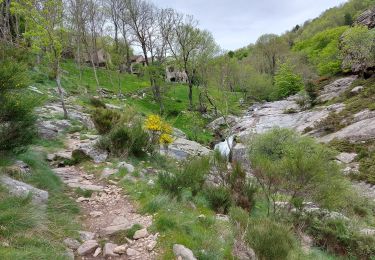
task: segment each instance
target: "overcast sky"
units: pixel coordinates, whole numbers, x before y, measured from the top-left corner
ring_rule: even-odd
[[[266,33],[273,33],[280,34],[292,28],[297,24],[301,24],[305,21],[316,17],[328,8],[336,6],[347,0],[151,0],[159,7],[171,7],[181,12],[188,14],[192,14],[199,22],[200,28],[208,30],[213,33],[216,41],[223,49],[230,50],[238,49],[256,41],[259,36]]]

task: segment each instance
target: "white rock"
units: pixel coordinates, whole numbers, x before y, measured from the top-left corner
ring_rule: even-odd
[[[150,251],[154,250],[155,246],[156,248],[157,242],[156,241],[152,241],[148,243],[147,246],[146,245],[148,251]]]
[[[69,260],[73,260],[75,259],[74,252],[72,249],[68,248],[67,248],[64,254],[65,258],[63,259]]]
[[[138,239],[144,238],[148,236],[148,232],[146,228],[143,228],[145,229],[137,230],[134,234],[133,239],[137,240]]]
[[[79,203],[81,202],[88,201],[90,201],[90,198],[80,197],[75,201]]]
[[[121,162],[118,164],[118,168],[122,168],[127,170],[128,173],[133,173],[135,170],[134,166],[125,162]]]
[[[93,253],[99,245],[96,240],[87,240],[89,241],[85,241],[77,250],[77,253],[82,256],[85,255]]]
[[[184,260],[197,260],[194,255],[192,251],[184,246],[182,245],[176,244],[174,245],[173,246],[173,251],[176,257],[180,257]]]
[[[360,229],[360,233],[361,233],[368,236],[375,236],[375,229],[371,228],[365,228],[361,230]]]
[[[211,151],[211,150],[207,148],[196,142],[189,140],[181,138],[176,138],[173,143],[169,145],[168,150],[167,150],[163,147],[161,147],[160,152],[162,154],[170,156],[178,160],[183,160],[190,156],[195,156],[208,155]]]
[[[134,256],[139,254],[140,253],[136,250],[131,248],[129,248],[126,250],[126,254],[129,256]]]
[[[74,239],[70,238],[66,238],[66,240],[65,238],[63,242],[64,244],[64,245],[71,249],[75,250],[79,248],[80,244],[80,242]]]
[[[82,241],[94,240],[94,239],[96,236],[96,234],[91,232],[85,231],[79,231],[79,234]]]
[[[114,248],[113,252],[117,254],[125,254],[127,249],[127,246],[125,245],[119,245],[121,246],[116,246],[118,247]]]
[[[356,153],[340,153],[340,154],[336,156],[336,159],[340,161],[341,162],[348,164],[352,162],[353,162],[357,155]]]
[[[350,93],[354,95],[358,94],[363,91],[364,87],[362,86],[358,86],[354,88],[349,92],[352,92]]]
[[[93,255],[93,257],[95,257],[99,256],[102,251],[102,250],[99,246],[95,251]]]
[[[10,194],[14,196],[21,197],[27,197],[30,193],[32,200],[33,204],[45,207],[48,200],[49,195],[47,191],[41,190],[34,187],[28,184],[18,181],[6,176],[1,175],[0,178],[0,183],[5,187],[6,187]]]
[[[118,245],[111,243],[107,243],[104,245],[103,252],[103,256],[106,257],[114,256],[118,256],[119,255],[114,252],[114,249],[118,247]]]
[[[101,176],[102,179],[105,179],[118,172],[117,171],[116,169],[109,168],[105,168],[102,173]]]
[[[321,94],[318,98],[318,100],[322,102],[331,100],[339,96],[345,92],[357,78],[357,76],[349,76],[351,77],[342,78],[337,80],[330,84],[325,86]]]

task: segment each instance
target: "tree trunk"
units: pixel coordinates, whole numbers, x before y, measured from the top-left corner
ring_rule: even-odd
[[[62,107],[64,114],[64,119],[68,119],[68,113],[66,108],[64,99],[64,95],[61,84],[60,71],[60,66],[59,61],[57,61],[55,67],[56,65],[56,72],[55,70],[56,76],[56,80],[58,91],[60,96],[60,100],[62,105]]]
[[[189,108],[192,112],[193,108],[193,85],[190,79],[189,81],[189,92],[188,96],[189,100]]]

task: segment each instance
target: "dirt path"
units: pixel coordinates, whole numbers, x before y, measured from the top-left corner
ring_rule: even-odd
[[[72,239],[66,239],[65,243],[74,253],[76,259],[156,259],[155,247],[158,234],[149,234],[147,228],[151,226],[152,222],[152,217],[138,214],[136,209],[127,196],[123,194],[122,189],[112,183],[100,179],[94,175],[84,171],[76,166],[70,166],[68,167],[60,167],[54,168],[54,171],[71,190],[71,196],[75,198],[80,205],[82,213],[83,226],[85,230],[80,232],[82,242],[76,241]],[[66,141],[67,149],[54,154],[62,155],[69,157],[74,149],[85,141],[80,139],[78,134],[68,135]],[[144,229],[137,232],[131,240],[125,237],[125,232],[135,224],[141,225]],[[93,192],[90,198],[80,197],[74,191],[77,189]]]

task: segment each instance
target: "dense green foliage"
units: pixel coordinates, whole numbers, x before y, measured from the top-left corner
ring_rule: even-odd
[[[104,108],[98,108],[93,111],[92,116],[93,121],[97,130],[100,134],[105,134],[109,133],[114,126],[118,123],[121,117],[121,114],[117,111]]]
[[[320,32],[316,34],[312,37],[305,40],[299,42],[295,45],[294,50],[303,52],[316,67],[320,75],[333,75],[341,71],[341,62],[339,48],[339,43],[341,35],[349,28],[343,25],[343,27],[339,27]]]
[[[286,63],[282,64],[276,73],[275,78],[275,85],[277,93],[277,98],[281,99],[297,93],[301,90],[302,90],[304,86],[303,82],[302,77],[301,77],[293,72],[293,69],[290,64]]]
[[[281,190],[287,191],[289,195],[288,202],[298,207],[297,201],[312,200],[325,207],[332,208],[336,208],[345,205],[345,196],[348,190],[348,184],[344,177],[342,176],[336,163],[332,161],[333,153],[323,145],[317,143],[311,138],[307,137],[303,137],[290,130],[277,128],[264,134],[257,136],[251,141],[250,152],[250,159],[254,169],[254,174],[264,193],[268,201],[270,207],[275,211],[275,202]],[[330,188],[334,186],[334,191]]]
[[[356,72],[360,72],[363,73],[368,68],[375,66],[375,29],[370,30],[364,26],[356,26],[349,29],[343,34],[342,43],[342,55],[344,59],[343,67],[347,69],[351,69]]]
[[[194,195],[201,191],[205,180],[205,176],[207,176],[209,169],[209,158],[196,158],[190,162],[186,162],[184,166],[178,171],[174,173],[167,172],[163,172],[158,175],[158,182],[161,187],[166,191],[176,196],[180,196],[184,190],[188,190]]]
[[[31,143],[36,133],[34,127],[36,118],[33,111],[36,105],[36,100],[33,96],[30,91],[26,89],[30,81],[28,77],[26,64],[24,62],[24,58],[20,60],[17,60],[17,52],[12,55],[10,47],[2,46],[4,49],[9,51],[9,55],[4,56],[0,56],[0,151],[12,151],[16,152],[23,149],[27,145]]]

